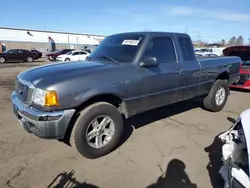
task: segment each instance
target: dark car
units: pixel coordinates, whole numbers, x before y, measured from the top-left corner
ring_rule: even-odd
[[[52,61],[56,61],[57,56],[62,55],[74,50],[75,49],[62,49],[64,50],[59,50],[54,52],[48,53],[47,52],[46,56],[48,59],[48,60]]]
[[[32,62],[34,60],[38,59],[38,58],[37,54],[27,50],[21,49],[12,49],[8,50],[2,53],[0,53],[0,63],[10,62],[23,61]]]
[[[191,40],[187,34],[158,32],[136,32],[132,33],[124,33],[110,36],[105,38],[85,61],[76,61],[68,63],[60,63],[39,67],[24,71],[17,76],[15,90],[12,94],[13,111],[25,130],[42,138],[61,139],[70,137],[70,143],[84,156],[91,158],[96,158],[111,152],[118,144],[123,132],[123,118],[128,118],[136,114],[170,104],[198,97],[202,98],[202,104],[205,109],[215,112],[221,111],[225,105],[230,94],[229,85],[238,80],[241,60],[239,57],[205,58],[197,60]]]
[[[32,48],[31,52],[36,53],[38,57],[38,59],[42,57],[42,53],[40,51],[33,49]]]

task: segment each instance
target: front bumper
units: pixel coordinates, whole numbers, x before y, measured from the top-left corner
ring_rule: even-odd
[[[61,58],[56,58],[56,61],[63,61],[63,59]]]
[[[229,86],[232,88],[236,88],[250,90],[250,78],[249,80],[250,75],[248,74],[241,74],[240,77],[240,79],[239,79],[231,85]]]
[[[236,85],[232,85],[229,87],[234,88],[242,89],[246,90],[250,90],[250,86],[240,86]]]
[[[25,104],[18,99],[16,92],[13,92],[11,97],[12,101],[12,105],[14,114],[15,114],[19,122],[26,131],[34,134],[41,138],[58,139],[64,138],[64,136],[66,132],[71,119],[75,112],[75,110],[73,109],[66,110],[62,111],[48,112],[44,112],[31,107]]]

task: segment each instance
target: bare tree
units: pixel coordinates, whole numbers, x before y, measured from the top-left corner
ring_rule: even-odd
[[[232,46],[236,45],[236,37],[234,35],[228,42],[229,45]]]
[[[221,46],[224,46],[222,47],[226,46],[226,42],[225,39],[222,39],[221,44]]]
[[[236,40],[236,45],[243,45],[244,41],[243,37],[241,36],[239,36]]]

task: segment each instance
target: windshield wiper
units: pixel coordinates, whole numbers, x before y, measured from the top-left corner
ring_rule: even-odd
[[[112,58],[108,56],[104,55],[105,56],[96,57],[96,58],[109,60],[110,61],[116,64],[118,64],[120,63],[116,61]]]

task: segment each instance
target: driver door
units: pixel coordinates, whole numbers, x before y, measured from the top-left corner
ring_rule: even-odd
[[[183,90],[181,86],[183,85],[182,69],[182,65],[177,62],[176,53],[173,41],[174,36],[167,36],[162,36],[152,37],[148,43],[146,48],[141,58],[141,63],[145,59],[149,57],[157,58],[158,66],[148,67],[142,67],[138,66],[135,75],[138,80],[138,86],[140,86],[142,90],[143,95],[140,99],[140,111],[159,107],[161,106],[179,101],[182,99],[182,94]]]

